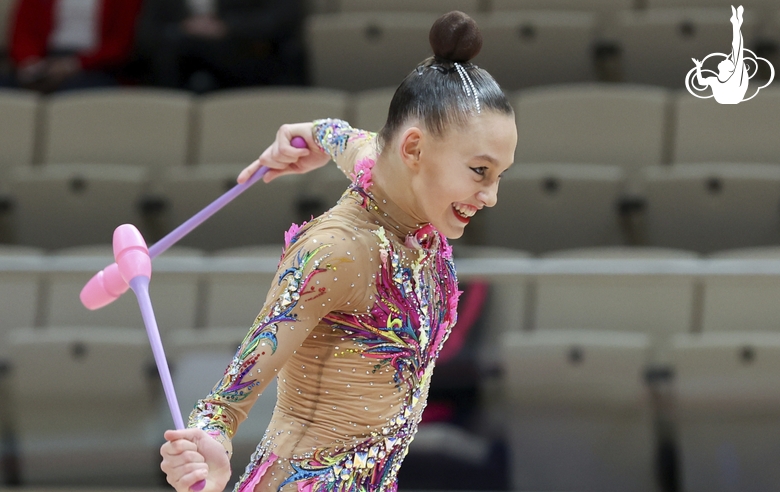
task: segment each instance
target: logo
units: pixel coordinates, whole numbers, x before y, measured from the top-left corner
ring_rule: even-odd
[[[688,91],[696,97],[704,99],[712,97],[720,104],[737,104],[751,99],[757,95],[760,90],[772,83],[774,76],[774,68],[768,60],[757,56],[750,50],[745,48],[741,30],[744,9],[741,5],[736,9],[732,6],[732,15],[730,19],[733,28],[732,49],[731,54],[716,53],[710,54],[701,61],[692,59],[696,66],[687,73],[685,80],[685,84]],[[760,62],[766,63],[770,70],[769,80],[763,85],[757,88],[752,95],[746,97],[750,80],[757,74]],[[711,58],[721,61],[717,64],[718,72],[702,68],[705,62]],[[700,95],[695,92],[706,92],[708,87],[712,90],[710,95]]]

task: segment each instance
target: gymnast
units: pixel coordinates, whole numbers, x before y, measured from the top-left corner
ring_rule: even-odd
[[[276,378],[278,384],[277,403],[270,423],[235,490],[241,492],[396,491],[397,474],[425,408],[431,376],[438,355],[456,320],[459,289],[448,239],[460,238],[470,220],[481,208],[495,206],[500,178],[513,162],[517,136],[513,109],[498,84],[486,71],[469,62],[479,51],[483,40],[474,20],[457,10],[440,17],[431,27],[430,40],[434,55],[421,62],[401,83],[392,99],[386,123],[378,134],[357,130],[342,120],[327,119],[281,126],[272,145],[238,177],[244,183],[263,165],[272,169],[262,178],[268,182],[283,174],[308,172],[333,159],[352,182],[337,204],[324,214],[288,231],[278,271],[261,310],[225,372],[209,395],[195,404],[187,429],[165,431],[161,466],[170,484],[180,492],[205,479],[205,492],[222,491],[230,478],[231,439],[260,393]],[[294,137],[303,137],[309,148],[303,149],[290,145]]]

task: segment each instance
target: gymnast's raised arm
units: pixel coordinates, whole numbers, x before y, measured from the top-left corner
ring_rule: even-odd
[[[244,169],[237,179],[238,183],[245,183],[262,165],[270,168],[263,178],[266,183],[284,174],[302,174],[323,166],[332,159],[349,178],[357,160],[368,156],[376,158],[376,153],[373,145],[364,145],[373,142],[376,134],[351,127],[346,121],[335,119],[325,119],[316,121],[282,125],[277,132],[275,140],[261,155],[258,159]],[[307,144],[307,149],[294,148],[290,141],[295,137],[303,137]]]

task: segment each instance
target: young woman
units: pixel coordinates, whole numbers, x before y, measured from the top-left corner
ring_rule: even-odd
[[[238,177],[241,183],[263,164],[272,167],[265,180],[290,172],[303,172],[324,165],[332,158],[353,182],[333,209],[300,227],[294,224],[285,235],[285,251],[264,306],[220,382],[192,413],[188,430],[166,432],[162,466],[171,485],[183,492],[199,480],[207,479],[206,491],[223,491],[230,474],[231,438],[257,397],[274,377],[278,380],[278,401],[268,429],[237,487],[236,491],[353,491],[396,490],[396,476],[424,410],[432,370],[440,350],[456,320],[457,282],[447,238],[459,238],[471,217],[483,207],[495,205],[500,175],[512,164],[517,137],[513,111],[501,89],[488,73],[467,62],[480,50],[481,36],[473,20],[461,12],[452,12],[435,21],[430,36],[434,54],[407,76],[395,93],[385,126],[378,135],[357,130],[337,119],[281,126],[274,143]],[[289,143],[295,135],[305,138],[310,149],[295,149]]]

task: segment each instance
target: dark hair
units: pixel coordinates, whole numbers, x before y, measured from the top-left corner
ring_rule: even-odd
[[[381,147],[391,141],[398,129],[410,118],[418,118],[423,121],[426,129],[436,136],[443,136],[450,124],[464,125],[470,116],[478,110],[474,94],[468,95],[455,63],[460,64],[472,81],[479,103],[479,111],[492,110],[501,114],[514,115],[513,110],[506,96],[498,84],[488,72],[469,62],[481,49],[482,37],[476,22],[469,16],[459,11],[452,11],[436,20],[430,30],[429,39],[434,55],[425,60],[403,80],[392,98],[386,123],[378,135]]]

